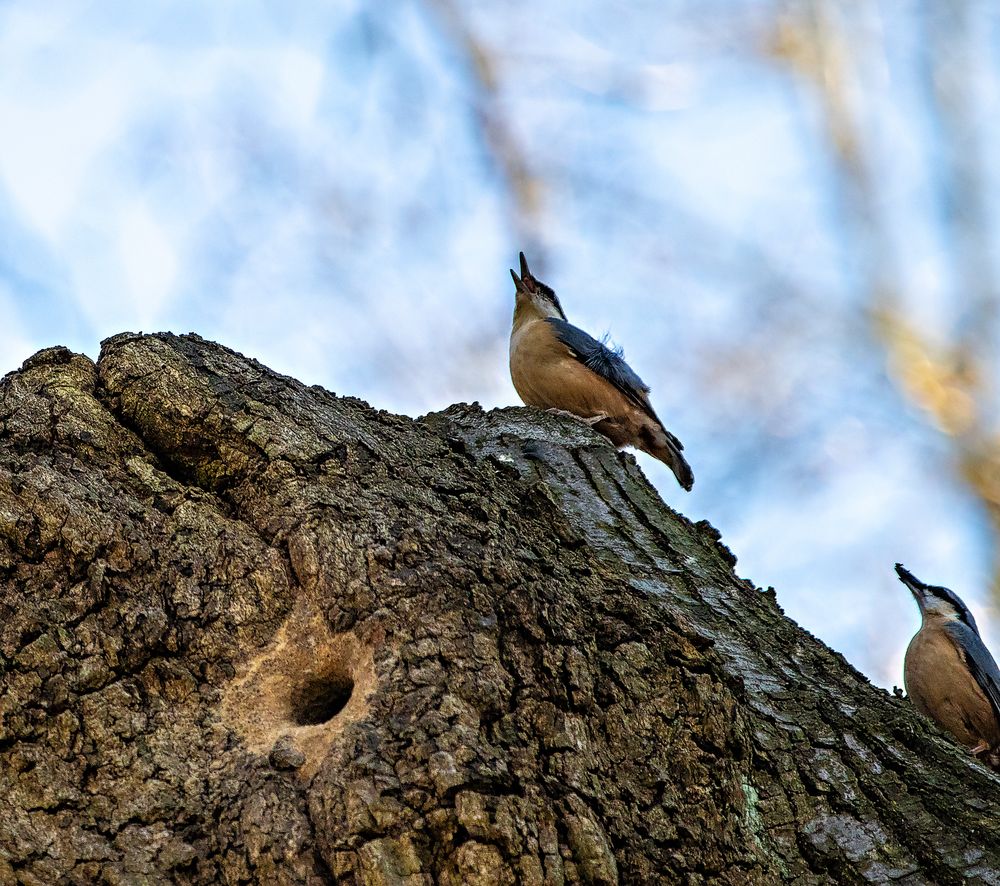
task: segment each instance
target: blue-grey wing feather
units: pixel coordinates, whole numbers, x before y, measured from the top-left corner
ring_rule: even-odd
[[[956,621],[945,624],[945,629],[964,652],[966,663],[975,680],[986,696],[999,722],[1000,722],[1000,669],[978,634],[963,622]]]
[[[656,417],[645,396],[650,389],[625,361],[620,350],[613,350],[584,331],[559,318],[547,318],[546,322],[552,326],[558,339],[570,349],[579,361],[612,384],[641,409],[656,419]]]

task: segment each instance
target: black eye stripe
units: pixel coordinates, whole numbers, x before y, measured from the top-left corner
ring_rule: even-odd
[[[978,627],[971,612],[958,595],[949,589],[941,586],[928,586],[927,590],[931,592],[934,597],[952,607],[955,611],[960,621],[978,633]]]
[[[553,303],[562,318],[565,320],[566,317],[558,298],[552,288],[539,281],[535,280],[536,285],[539,293]]]

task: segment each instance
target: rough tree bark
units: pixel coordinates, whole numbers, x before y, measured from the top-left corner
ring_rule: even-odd
[[[734,560],[708,524],[692,524],[662,503],[631,459],[576,422],[524,409],[482,410],[462,405],[413,422],[293,381],[199,337],[125,335],[106,341],[98,364],[58,347],[41,352],[0,383],[0,883],[182,883],[549,884],[572,883],[1000,883],[1000,781],[898,699],[874,688],[843,660],[783,616],[773,597],[733,575]]]

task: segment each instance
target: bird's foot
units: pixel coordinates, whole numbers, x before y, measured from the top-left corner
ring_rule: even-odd
[[[980,741],[976,746],[968,750],[968,753],[972,756],[977,757],[984,752],[990,749],[990,745],[984,741]]]
[[[571,418],[588,425],[592,426],[608,418],[607,414],[603,412],[591,417],[586,417],[578,415],[569,411],[556,408],[550,408],[546,410],[550,414],[563,416]]]

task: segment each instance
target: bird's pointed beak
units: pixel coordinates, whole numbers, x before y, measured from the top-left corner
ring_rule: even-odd
[[[917,602],[922,611],[924,607],[927,585],[918,579],[901,564],[897,562],[895,569],[900,580],[910,591]]]
[[[525,256],[523,252],[519,252],[519,257],[521,277],[523,278],[527,278],[531,276]]]
[[[514,283],[517,291],[521,291],[524,289],[524,285],[523,281],[516,273],[513,269],[510,269],[510,273]]]

